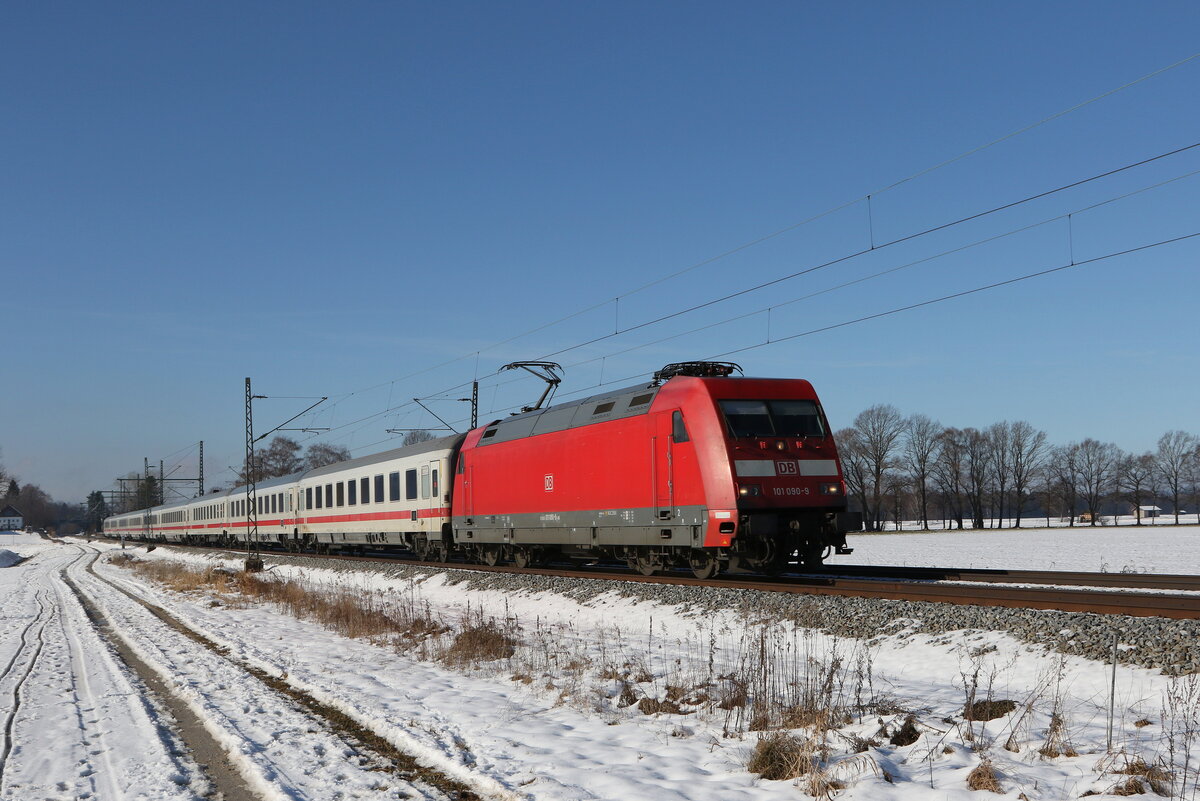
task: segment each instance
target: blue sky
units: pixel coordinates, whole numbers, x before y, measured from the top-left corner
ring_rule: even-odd
[[[770,337],[780,338],[1042,269],[1198,232],[1200,148],[579,348],[586,341],[903,236],[1200,141],[1199,58],[893,188],[878,190],[1195,54],[1196,3],[342,3],[7,4],[0,12],[0,256],[8,386],[0,400],[0,461],[22,478],[72,501],[159,457],[191,476],[189,444],[205,439],[209,484],[224,481],[242,457],[243,377],[254,377],[260,432],[305,408],[298,396],[332,397],[302,422],[334,429],[324,437],[361,455],[395,444],[384,429],[436,424],[410,397],[464,396],[460,385],[479,377],[484,418],[540,394],[537,382],[494,375],[504,362],[550,355],[568,367],[561,395],[765,341],[768,307],[1075,211],[1077,215],[770,311]],[[1200,239],[1106,260],[949,302],[736,354],[748,374],[809,377],[838,427],[869,405],[886,402],[960,427],[1026,418],[1058,443],[1091,436],[1145,450],[1168,428],[1197,429]],[[871,193],[864,201],[635,293],[635,289]],[[432,408],[457,423],[466,404],[433,399]],[[1171,179],[1177,181],[1089,211],[1081,209]],[[658,342],[744,314],[743,319]]]

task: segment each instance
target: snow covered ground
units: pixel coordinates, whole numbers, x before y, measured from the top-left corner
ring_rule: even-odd
[[[832,557],[830,564],[854,564],[1106,572],[1144,572],[1200,575],[1200,526],[1147,525],[1141,526],[1083,526],[1073,528],[976,530],[921,533],[912,532],[850,535],[847,543],[856,550],[852,555]]]
[[[444,574],[408,580],[375,572],[276,566],[268,576],[373,601],[381,613],[398,606],[444,621],[450,631],[420,640],[349,638],[273,607],[203,590],[176,592],[101,557],[95,570],[114,587],[85,570],[91,547],[112,555],[114,546],[28,541],[0,546],[32,558],[0,571],[0,665],[29,663],[20,632],[44,625],[43,648],[22,688],[0,786],[0,799],[196,798],[205,791],[201,772],[166,731],[169,721],[111,654],[61,578],[64,570],[137,652],[186,698],[260,797],[297,799],[437,797],[436,790],[398,782],[320,723],[234,665],[248,664],[332,706],[429,766],[490,799],[791,799],[804,796],[809,779],[770,781],[746,770],[760,733],[750,731],[749,707],[708,702],[759,671],[785,698],[828,697],[848,713],[830,730],[820,759],[822,775],[840,781],[837,797],[851,799],[948,799],[973,797],[967,778],[983,761],[992,765],[1007,798],[1062,799],[1111,790],[1131,777],[1114,770],[1169,759],[1169,739],[1174,738],[1177,798],[1196,798],[1194,773],[1183,790],[1179,752],[1185,731],[1200,724],[1200,694],[1194,679],[1171,679],[1141,668],[1117,668],[1113,755],[1106,749],[1111,668],[1085,659],[1059,656],[991,632],[884,637],[869,647],[745,615],[744,609],[702,614],[610,593],[584,601],[543,593],[467,589]],[[929,544],[1013,534],[858,536],[853,561],[968,566],[966,545],[945,545],[935,560],[921,559]],[[522,643],[506,658],[454,667],[432,658],[470,621],[495,620]],[[974,683],[978,698],[1012,699],[1018,709],[989,723],[963,723],[964,698]],[[227,651],[221,657],[171,628],[116,587],[160,606]],[[240,561],[164,548],[150,552],[130,549],[143,561],[179,561],[206,568]],[[907,745],[888,742],[912,712],[920,738]],[[0,681],[0,715],[9,715],[15,670]],[[678,701],[683,714],[653,711],[655,704],[623,704],[628,700]],[[1098,569],[1094,549],[1061,569]],[[1039,755],[1055,732],[1063,734],[1062,756]],[[1189,704],[1164,710],[1164,699],[1190,694]],[[1197,531],[1179,529],[1174,544]],[[810,731],[796,718],[794,733]]]

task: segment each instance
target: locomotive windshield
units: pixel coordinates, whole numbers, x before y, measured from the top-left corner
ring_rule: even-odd
[[[824,436],[825,434],[816,402],[811,400],[752,400],[739,399],[719,401],[732,437],[793,437]]]

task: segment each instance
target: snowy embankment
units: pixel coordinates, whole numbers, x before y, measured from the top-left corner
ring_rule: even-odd
[[[377,612],[434,620],[444,631],[427,627],[417,636],[349,639],[267,604],[247,603],[235,595],[170,591],[134,572],[100,563],[101,574],[160,604],[235,655],[338,707],[428,763],[506,796],[543,799],[661,798],[666,799],[795,798],[793,780],[768,781],[746,769],[764,728],[784,728],[807,744],[800,790],[840,785],[839,797],[869,799],[967,798],[984,765],[1013,798],[1059,799],[1126,786],[1131,779],[1163,789],[1165,771],[1172,769],[1177,792],[1194,792],[1196,763],[1183,757],[1180,746],[1200,736],[1200,688],[1195,677],[1170,678],[1151,670],[1118,666],[1113,696],[1109,665],[1059,654],[989,631],[962,631],[916,636],[898,619],[891,635],[865,642],[820,634],[742,607],[712,611],[604,594],[489,590],[454,582],[454,572],[387,576],[387,572],[276,565],[268,576],[325,592],[368,600]],[[444,658],[462,632],[486,620],[515,638],[517,646],[499,657],[452,665]],[[240,561],[161,548],[138,559],[236,567]],[[989,722],[964,713],[970,700],[1013,701],[1012,709]],[[913,541],[900,537],[858,537],[856,561],[889,540]],[[945,559],[922,560],[910,549],[891,563],[972,565]],[[296,783],[294,797],[321,798],[319,787]],[[1060,559],[1060,569],[1087,569],[1071,559],[1094,559],[1095,552]],[[1166,767],[1140,778],[1132,774],[1161,763]],[[186,664],[188,651],[182,644],[173,662]],[[194,692],[216,704],[197,680]]]

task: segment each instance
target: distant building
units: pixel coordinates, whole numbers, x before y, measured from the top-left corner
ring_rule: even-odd
[[[1138,506],[1135,512],[1137,519],[1147,519],[1159,517],[1162,513],[1162,509],[1159,507],[1151,505]]]
[[[17,509],[10,505],[6,505],[0,512],[0,531],[14,531],[24,529],[24,520],[23,516]]]

